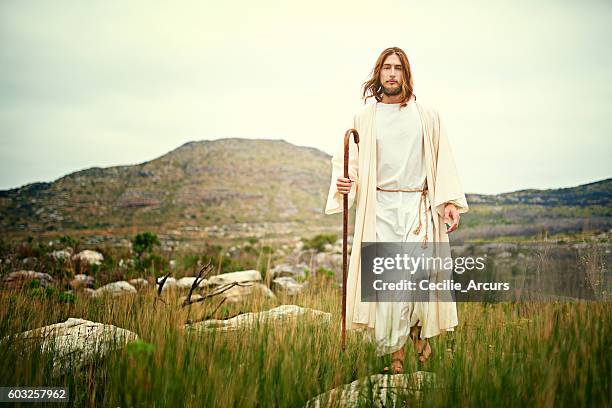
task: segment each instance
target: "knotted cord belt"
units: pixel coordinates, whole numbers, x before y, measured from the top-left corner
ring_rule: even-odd
[[[426,204],[427,186],[422,189],[385,189],[377,186],[377,190],[381,191],[390,192],[421,192],[421,197],[419,201],[419,223],[413,232],[416,236],[420,233],[422,226],[421,213],[422,215],[421,207],[425,208],[424,209],[425,221],[426,230],[422,245],[423,248],[425,248],[427,244],[428,234],[427,210]]]

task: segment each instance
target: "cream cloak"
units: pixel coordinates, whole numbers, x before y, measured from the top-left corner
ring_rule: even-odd
[[[376,177],[377,173],[376,152],[376,128],[375,124],[376,104],[372,103],[365,106],[353,119],[353,126],[360,135],[359,151],[352,138],[349,144],[349,178],[356,181],[349,195],[349,210],[356,201],[355,226],[347,279],[347,298],[346,325],[347,329],[373,329],[375,324],[375,302],[361,302],[360,262],[362,242],[376,242]],[[423,131],[428,191],[428,199],[432,204],[434,227],[432,238],[433,242],[449,242],[443,220],[445,204],[450,202],[456,205],[459,213],[467,213],[468,205],[458,177],[454,160],[445,129],[436,110],[422,106],[414,100],[419,112]],[[343,195],[337,191],[336,182],[338,177],[343,177],[343,139],[340,138],[338,146],[331,160],[332,166],[332,174],[329,192],[324,214],[342,213],[343,209]],[[438,313],[437,319],[440,327],[437,333],[429,333],[428,337],[459,324],[455,302],[435,302],[436,307],[429,307],[429,313]]]

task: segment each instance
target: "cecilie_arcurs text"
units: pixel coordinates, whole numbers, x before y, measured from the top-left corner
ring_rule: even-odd
[[[478,291],[506,291],[510,290],[510,284],[507,282],[477,282],[473,279],[469,281],[465,289],[461,282],[456,282],[452,280],[445,280],[438,282],[431,282],[426,279],[421,280],[417,282],[405,279],[400,281],[388,282],[379,279],[373,281],[373,286],[374,290],[379,291],[395,290],[402,291],[413,291],[420,290],[425,291],[429,290],[448,291],[457,291],[466,292],[471,290]]]

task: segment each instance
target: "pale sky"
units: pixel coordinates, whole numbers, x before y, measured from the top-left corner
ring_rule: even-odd
[[[612,177],[611,144],[612,106],[612,1],[354,1],[139,1],[4,1],[0,2],[0,189],[15,188],[31,182],[51,181],[80,169],[140,163],[156,158],[189,141],[231,137],[281,139],[297,145],[315,147],[331,154],[360,105],[361,87],[381,50],[395,45],[405,50],[412,64],[417,100],[436,108],[445,122],[464,189],[469,193],[498,193],[521,189],[567,187]]]

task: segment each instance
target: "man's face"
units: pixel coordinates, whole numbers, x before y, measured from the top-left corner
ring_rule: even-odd
[[[391,54],[385,58],[380,74],[380,81],[382,86],[382,90],[384,94],[391,96],[397,95],[401,92],[404,79],[403,77],[402,64],[399,58],[396,54]]]

